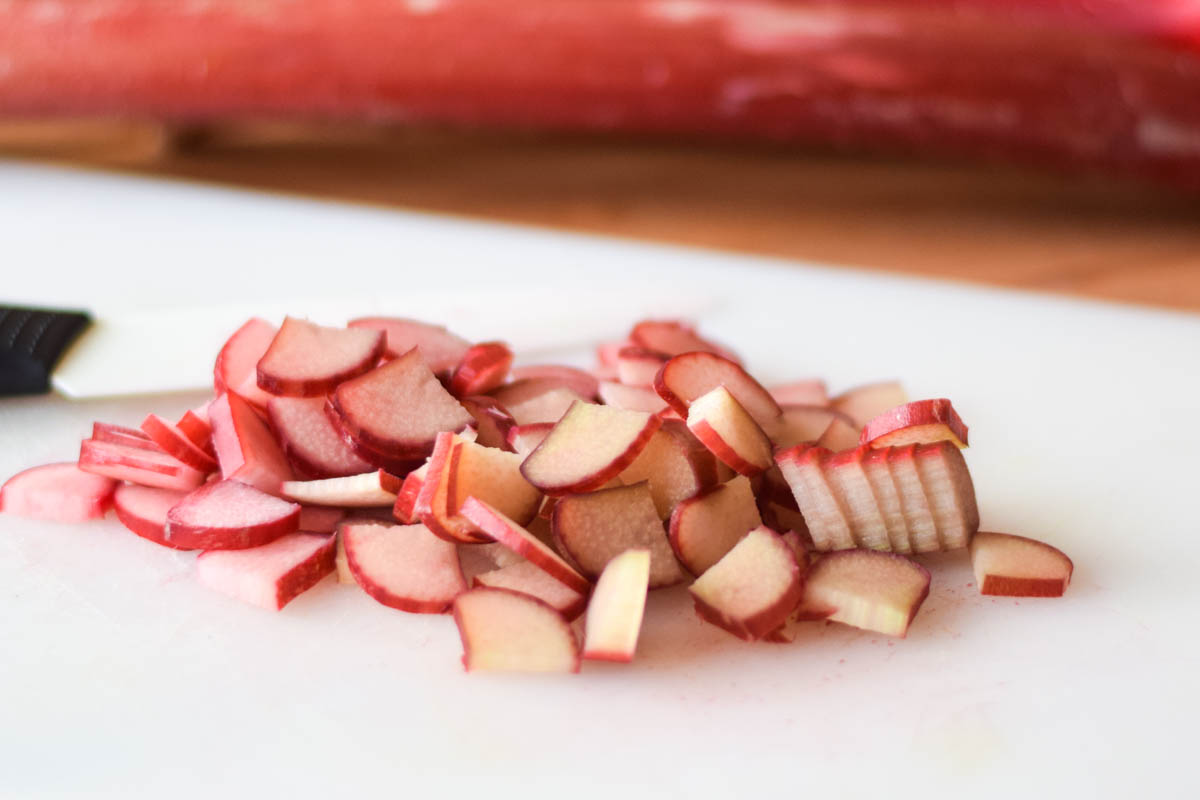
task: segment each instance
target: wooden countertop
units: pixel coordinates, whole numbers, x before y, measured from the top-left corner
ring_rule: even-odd
[[[275,191],[840,264],[1200,311],[1200,198],[1127,182],[1040,174],[1004,166],[978,166],[850,157],[765,147],[674,144],[589,137],[345,126],[247,124],[179,133],[149,124],[97,122],[72,124],[32,122],[0,124],[0,153]]]

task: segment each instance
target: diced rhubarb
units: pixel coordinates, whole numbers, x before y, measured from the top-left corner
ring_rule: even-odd
[[[507,442],[510,450],[526,458],[546,437],[553,428],[555,423],[548,422],[514,426],[510,429]]]
[[[141,485],[180,490],[188,490],[198,487],[204,482],[206,474],[184,464],[157,447],[153,450],[85,439],[81,444],[78,466],[82,471],[118,480],[127,480]]]
[[[893,408],[869,421],[862,429],[860,443],[879,448],[912,444],[923,444],[946,440],[961,448],[967,447],[968,429],[949,401],[943,398],[917,401]]]
[[[710,352],[689,352],[671,358],[662,368],[655,379],[654,389],[681,417],[686,418],[689,406],[696,399],[723,385],[759,425],[770,429],[782,413],[779,405],[768,391],[735,362]]]
[[[669,408],[667,402],[652,389],[645,386],[633,386],[613,381],[604,380],[599,382],[598,396],[605,404],[622,409],[657,414]]]
[[[1070,582],[1073,571],[1073,562],[1063,552],[1045,543],[1025,537],[993,532],[978,532],[974,536],[969,547],[975,576],[981,594],[988,595],[1047,597],[1061,597]]]
[[[932,444],[916,446],[915,460],[936,527],[941,548],[946,550],[965,547],[978,529],[980,519],[972,479],[960,449],[947,440]]]
[[[905,518],[898,488],[887,461],[887,451],[877,449],[867,449],[862,456],[862,465],[866,476],[874,492],[887,532],[891,550],[903,554],[911,553],[913,549],[907,519]]]
[[[643,481],[648,482],[650,491],[660,518],[667,519],[680,502],[717,483],[716,458],[690,433],[682,422],[675,420],[663,421],[660,430],[656,432],[640,455],[618,477],[623,484],[631,485]]]
[[[868,550],[850,550],[824,555],[808,571],[801,604],[808,618],[826,617],[834,621],[892,636],[903,637],[929,591],[930,575],[924,567],[901,555]]]
[[[381,331],[364,328],[334,328],[320,326],[305,320],[287,317],[265,353],[257,364],[257,383],[260,388],[273,395],[302,397],[322,396],[334,390],[340,383],[363,374],[376,366],[384,352],[385,336]]]
[[[206,473],[215,471],[218,466],[217,461],[199,447],[177,426],[155,414],[149,414],[142,423],[141,428],[148,436],[166,452],[191,467]]]
[[[549,547],[521,526],[498,511],[471,496],[463,505],[462,514],[489,536],[518,553],[576,591],[583,593],[589,592],[591,585],[589,581]]]
[[[916,463],[916,444],[903,447],[890,448],[883,451],[896,488],[908,532],[908,539],[911,551],[917,553],[937,551],[941,548],[937,529],[928,496]]]
[[[211,404],[211,399],[199,408],[186,411],[176,424],[177,426],[191,442],[215,460],[216,456],[212,443],[212,430],[208,415],[208,409]]]
[[[462,664],[467,671],[544,672],[578,672],[581,663],[577,639],[566,619],[557,611],[542,601],[527,595],[501,588],[480,587],[461,594],[454,602],[453,611],[463,645]]]
[[[460,593],[467,589],[454,544],[434,535],[423,525],[393,526],[368,523],[364,524],[342,524],[340,534],[344,540],[348,565],[357,582],[372,597],[383,605],[413,613],[444,613]]]
[[[243,549],[261,546],[299,529],[300,506],[273,496],[235,480],[221,480],[206,485],[192,492],[168,512],[165,539],[171,544],[182,549]]]
[[[167,514],[187,496],[188,492],[142,486],[131,484],[124,484],[116,488],[113,504],[115,513],[119,521],[128,529],[139,536],[163,546],[175,549],[192,549],[168,540],[166,535]]]
[[[356,319],[349,322],[347,327],[380,330],[385,332],[385,351],[388,358],[397,359],[417,347],[421,358],[433,373],[447,373],[457,365],[471,345],[468,341],[450,332],[443,327],[404,318],[370,317]]]
[[[286,481],[281,485],[280,496],[305,505],[332,506],[345,508],[374,507],[393,507],[397,495],[383,486],[389,477],[382,469],[357,475],[308,481]]]
[[[257,385],[257,364],[270,346],[277,333],[275,326],[259,318],[252,318],[236,331],[223,346],[217,357],[214,367],[214,389],[220,395],[231,391],[260,408],[265,408],[271,396]]]
[[[326,409],[342,432],[372,449],[396,458],[424,458],[432,449],[435,438],[440,431],[460,431],[472,421],[472,417],[442,386],[415,349],[408,353],[355,379],[342,383],[330,397]]]
[[[473,586],[500,588],[522,593],[538,599],[555,609],[569,621],[578,617],[588,605],[588,597],[564,584],[530,561],[522,560],[476,575],[473,580]]]
[[[616,365],[618,379],[621,383],[629,386],[652,387],[655,377],[668,357],[660,352],[637,346],[627,346],[618,351]]]
[[[644,320],[636,324],[631,331],[629,339],[633,344],[647,350],[659,353],[668,358],[678,355],[695,351],[714,353],[732,361],[739,360],[730,351],[699,336],[691,326],[679,321]]]
[[[891,542],[881,510],[872,485],[866,474],[863,463],[866,448],[856,448],[832,454],[823,459],[821,465],[826,479],[846,516],[853,537],[857,546],[877,550],[891,550]]]
[[[393,515],[400,523],[411,524],[418,521],[414,513],[417,500],[423,487],[425,475],[428,471],[428,462],[419,468],[408,473],[404,479],[393,508]]]
[[[94,422],[92,436],[93,441],[115,444],[158,452],[164,452],[160,446],[141,430],[102,422]]]
[[[630,549],[644,549],[651,553],[650,588],[666,587],[681,582],[686,576],[673,552],[646,483],[630,485],[558,498],[553,510],[552,525],[554,540],[586,577],[597,578],[613,558]]]
[[[749,479],[739,476],[728,482],[707,490],[680,503],[672,514],[669,526],[669,541],[680,562],[694,575],[700,576],[727,554],[746,533],[762,524]]]
[[[548,422],[555,423],[563,416],[572,403],[589,399],[556,379],[548,378],[527,378],[500,387],[491,394],[508,412],[517,424],[524,425]]]
[[[237,394],[224,394],[217,397],[210,408],[210,417],[213,427],[213,439],[223,478],[240,481],[271,494],[279,494],[281,483],[295,478],[291,468],[272,431],[249,403]]]
[[[42,465],[25,470],[8,479],[0,489],[0,511],[29,518],[62,522],[81,522],[102,517],[112,504],[117,482],[113,478],[82,471],[75,461]]]
[[[624,552],[609,561],[599,579],[588,603],[583,657],[588,659],[624,662],[632,661],[635,652],[644,613],[651,567],[651,553],[644,549],[632,549]]]
[[[760,526],[749,532],[719,561],[700,576],[690,587],[697,615],[745,640],[761,639],[780,627],[799,603],[803,589],[803,577],[795,556],[788,544],[775,532]]]
[[[775,459],[786,481],[791,487],[799,509],[803,515],[816,550],[826,551],[856,547],[846,514],[824,473],[823,461],[830,451],[820,447],[805,445],[799,445],[776,454]]]
[[[514,367],[510,373],[510,380],[515,383],[527,379],[544,379],[556,382],[576,393],[583,399],[591,401],[597,397],[598,381],[593,375],[584,370],[567,365],[549,364],[547,365],[529,365]]]
[[[373,464],[362,458],[347,444],[324,410],[325,400],[320,397],[308,398],[272,397],[267,407],[270,422],[285,455],[297,475],[309,478],[329,478],[360,474],[371,470]]]
[[[502,342],[486,342],[471,346],[456,367],[452,375],[449,388],[455,396],[460,397],[483,394],[499,387],[505,382],[513,361],[513,352]]]
[[[860,427],[886,411],[909,402],[907,393],[898,381],[887,381],[860,386],[842,393],[830,401],[830,406],[851,418],[856,426]]]
[[[305,533],[296,533],[281,537],[263,546],[240,550],[212,550],[201,553],[197,559],[197,578],[202,585],[233,598],[270,610],[279,610],[334,571],[335,537]]]
[[[605,406],[575,402],[546,438],[524,461],[520,470],[529,482],[547,494],[555,496],[591,491],[602,486],[615,477],[635,460],[661,425],[660,418],[646,413],[626,411]]]
[[[722,462],[740,474],[751,476],[761,473],[773,465],[772,445],[764,431],[748,412],[724,386],[718,386],[707,393],[693,400],[688,410],[687,425],[690,431]]]

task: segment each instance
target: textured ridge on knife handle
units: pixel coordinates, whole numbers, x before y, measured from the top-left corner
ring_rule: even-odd
[[[0,396],[46,393],[49,389],[52,370],[65,350],[90,323],[90,318],[85,312],[26,308],[0,305]]]

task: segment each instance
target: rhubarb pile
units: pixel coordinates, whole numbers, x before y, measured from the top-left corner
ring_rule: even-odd
[[[820,379],[764,388],[729,351],[680,322],[647,320],[635,325],[625,340],[599,345],[597,366],[513,365],[513,352],[501,342],[471,343],[440,327],[405,319],[368,318],[334,329],[289,317],[278,327],[254,318],[232,335],[215,359],[213,398],[174,422],[151,412],[138,429],[97,421],[76,462],[36,466],[13,477],[0,489],[0,511],[68,523],[100,518],[111,508],[129,531],[162,547],[199,551],[195,573],[203,586],[275,611],[332,573],[385,606],[411,613],[454,613],[468,670],[578,671],[582,659],[630,662],[636,653],[648,591],[686,584],[700,618],[744,640],[790,641],[803,623],[825,620],[903,638],[928,593],[931,575],[914,557],[933,551],[964,550],[970,556],[982,594],[1060,597],[1070,581],[1073,563],[1055,547],[1028,538],[980,531],[974,486],[963,454],[969,431],[948,399],[909,401],[899,383],[870,384],[831,398]]]

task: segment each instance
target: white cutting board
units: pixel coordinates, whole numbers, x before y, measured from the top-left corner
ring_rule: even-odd
[[[193,556],[164,550],[125,532],[116,521],[66,527],[0,516],[0,796],[460,796],[524,796],[951,797],[1195,797],[1194,720],[1200,707],[1198,470],[1200,318],[825,268],[213,189],[0,164],[1,300],[132,308],[258,300],[460,291],[480,317],[437,320],[456,327],[527,325],[557,296],[546,337],[559,342],[565,310],[588,308],[593,295],[628,291],[632,308],[656,298],[672,309],[671,286],[712,301],[702,329],[738,349],[764,379],[826,375],[834,389],[877,378],[902,377],[915,397],[950,396],[971,427],[970,461],[985,527],[1045,538],[1074,557],[1076,579],[1062,600],[985,599],[977,595],[964,553],[929,558],[934,588],[905,641],[814,623],[793,645],[745,644],[694,618],[682,589],[653,595],[637,659],[629,666],[586,663],[580,676],[552,677],[465,675],[455,627],[449,618],[409,615],[381,607],[355,588],[326,582],[274,614],[209,593],[191,580]],[[177,413],[199,394],[80,403],[50,397],[0,401],[0,476],[43,461],[71,459],[94,418],[135,425],[147,411]],[[619,334],[632,320],[613,308],[610,333]],[[539,303],[513,303],[512,292],[535,288]],[[493,286],[506,289],[504,304],[480,301]]]

